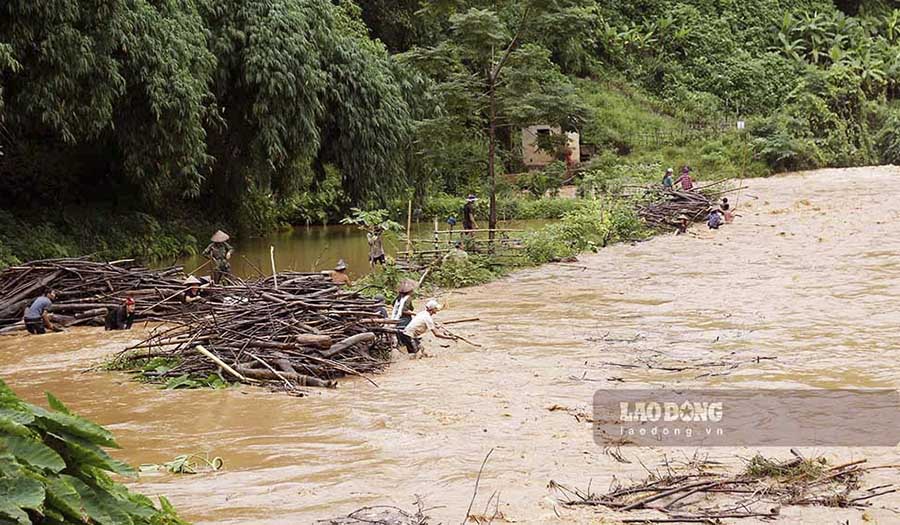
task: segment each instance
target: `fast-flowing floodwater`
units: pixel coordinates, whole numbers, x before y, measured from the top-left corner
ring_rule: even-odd
[[[87,329],[38,337],[0,337],[0,376],[27,399],[40,400],[44,390],[52,391],[78,412],[112,428],[124,448],[115,455],[134,464],[165,462],[180,454],[198,452],[223,457],[224,471],[188,476],[145,474],[134,487],[148,493],[169,495],[186,518],[201,524],[298,524],[338,515],[366,505],[389,504],[410,508],[419,496],[439,523],[462,522],[482,460],[492,448],[473,510],[481,514],[495,492],[505,521],[520,523],[600,523],[600,514],[556,506],[547,484],[552,480],[574,487],[605,489],[613,478],[640,478],[664,459],[693,454],[685,449],[621,448],[629,463],[619,463],[593,442],[590,424],[574,416],[590,412],[591,397],[598,388],[724,387],[729,388],[900,387],[900,315],[895,307],[900,299],[900,169],[890,168],[823,171],[744,182],[749,188],[736,197],[740,218],[716,232],[697,226],[689,236],[662,236],[634,245],[616,245],[573,264],[559,264],[523,271],[486,286],[449,293],[441,319],[480,317],[478,322],[455,325],[454,330],[484,345],[481,349],[457,343],[444,348],[429,340],[435,358],[408,361],[404,355],[372,384],[356,379],[299,400],[247,387],[216,391],[168,391],[132,382],[121,374],[82,371],[140,335]],[[780,523],[900,523],[900,497],[893,494],[874,500],[872,509],[783,508]],[[874,464],[900,464],[900,448],[857,447],[801,449],[806,455],[824,454],[839,462],[865,458]],[[738,366],[709,373],[621,365],[724,362]],[[757,449],[713,448],[702,452],[737,469]],[[897,482],[899,470],[884,469],[870,477],[871,484]],[[789,458],[786,448],[768,448],[764,454]]]

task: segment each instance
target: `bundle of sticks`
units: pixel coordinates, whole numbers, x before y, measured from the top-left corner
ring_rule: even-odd
[[[227,381],[259,384],[276,389],[291,390],[304,386],[332,387],[336,378],[348,375],[361,375],[382,369],[387,363],[390,350],[389,329],[379,326],[381,304],[333,284],[328,276],[317,273],[290,272],[233,285],[211,288],[203,292],[203,300],[176,314],[161,317],[170,322],[157,327],[147,339],[123,351],[113,364],[143,374],[146,379],[159,381],[182,376],[201,377],[217,374]],[[144,367],[148,360],[163,358],[172,364],[167,367]]]
[[[865,459],[830,467],[823,458],[804,458],[792,450],[797,457],[784,462],[757,456],[752,458],[743,473],[729,475],[710,471],[719,466],[705,462],[696,462],[677,468],[668,467],[664,473],[654,473],[646,480],[626,486],[616,484],[608,493],[600,495],[572,489],[550,482],[561,493],[564,504],[575,506],[601,506],[621,512],[634,511],[654,511],[662,514],[620,519],[626,523],[721,523],[721,519],[738,518],[755,518],[772,519],[779,514],[781,505],[811,505],[835,507],[865,506],[873,498],[899,491],[896,486],[889,484],[863,489],[861,479],[865,473],[882,468],[900,469],[897,465],[879,467],[866,465]]]
[[[723,179],[706,185],[697,187],[690,191],[667,189],[658,187],[648,188],[643,188],[645,197],[649,198],[649,203],[638,205],[637,209],[639,217],[649,225],[656,228],[677,228],[682,215],[687,217],[689,222],[695,222],[705,220],[711,207],[715,204],[721,196],[731,192],[737,191],[743,188],[730,188],[725,184],[730,179]]]
[[[135,298],[138,317],[149,317],[169,315],[178,311],[180,306],[164,300],[183,291],[183,268],[171,267],[153,271],[136,265],[132,259],[109,262],[98,262],[83,258],[66,258],[35,261],[5,269],[0,274],[0,332],[20,327],[25,308],[37,297],[48,289],[55,289],[59,295],[50,309],[56,321],[64,326],[82,324],[101,324],[108,308],[121,305],[125,297]]]

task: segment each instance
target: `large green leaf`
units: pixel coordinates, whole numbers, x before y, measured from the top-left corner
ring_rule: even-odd
[[[29,477],[22,476],[0,478],[0,514],[5,515],[23,524],[29,524],[30,520],[23,509],[39,509],[44,500],[45,492],[40,482]]]
[[[55,411],[49,411],[37,406],[31,405],[30,407],[37,418],[39,424],[48,431],[55,432],[62,432],[79,436],[96,444],[115,448],[119,448],[110,432],[101,426],[79,416]]]
[[[3,408],[22,411],[26,405],[22,402],[8,386],[0,378],[0,408]]]
[[[133,525],[133,521],[124,509],[123,502],[114,498],[104,490],[93,487],[79,479],[71,476],[64,476],[65,480],[73,486],[80,496],[85,509],[90,518],[101,525]]]
[[[0,414],[0,435],[13,435],[23,437],[28,437],[34,435],[27,427],[11,418],[4,415]]]
[[[87,521],[82,502],[78,493],[72,485],[62,478],[51,478],[46,486],[46,496],[48,502],[66,516],[81,522]]]
[[[77,464],[93,466],[105,470],[126,476],[136,476],[136,471],[128,465],[112,458],[103,450],[92,442],[77,436],[62,432],[50,434],[54,437],[64,442],[68,452],[68,454],[78,463],[74,465],[70,463],[69,467],[74,467],[78,466]]]
[[[0,417],[5,417],[21,424],[26,425],[32,423],[34,419],[33,414],[26,410],[28,409],[23,405],[20,409],[0,408]]]
[[[57,398],[53,394],[46,392],[47,397],[49,406],[53,409],[59,412],[69,415],[73,415],[71,411]]]
[[[40,469],[46,469],[56,473],[62,471],[66,466],[62,457],[51,448],[39,441],[23,437],[9,436],[10,437],[0,438],[0,443],[21,462],[23,462]]]

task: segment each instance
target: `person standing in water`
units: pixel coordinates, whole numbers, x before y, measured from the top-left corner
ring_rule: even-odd
[[[219,229],[211,238],[211,243],[203,250],[202,255],[211,260],[213,265],[212,279],[215,284],[219,284],[223,276],[231,272],[230,260],[234,251],[231,245],[227,242],[231,236]]]
[[[369,258],[370,266],[373,270],[377,264],[384,265],[386,262],[385,252],[383,246],[383,238],[384,228],[380,225],[376,225],[371,231],[367,232],[367,240],[369,247]]]
[[[720,207],[722,211],[724,216],[724,220],[725,224],[729,224],[733,221],[734,217],[734,213],[731,209],[731,207],[727,197],[723,197]]]
[[[27,331],[33,335],[45,334],[47,329],[54,331],[62,331],[62,328],[58,327],[53,323],[48,309],[57,297],[57,292],[54,290],[49,290],[43,295],[36,298],[29,307],[25,310],[23,318]]]
[[[120,306],[113,308],[109,310],[105,319],[105,330],[130,330],[133,324],[135,313],[135,300],[131,297],[127,297]]]
[[[393,304],[391,314],[389,319],[397,321],[397,328],[401,330],[411,321],[414,314],[414,306],[412,300],[412,295],[417,286],[416,282],[408,278],[400,284],[397,290],[397,296]]]
[[[431,299],[426,303],[425,310],[415,315],[409,323],[403,330],[399,331],[399,338],[406,348],[408,353],[415,356],[425,356],[428,354],[421,350],[421,337],[430,331],[435,337],[450,340],[456,339],[440,329],[436,326],[433,316],[437,314],[441,307],[437,300]]]
[[[708,217],[707,222],[709,229],[718,229],[723,223],[723,217],[721,211],[718,207],[714,206],[710,208]]]

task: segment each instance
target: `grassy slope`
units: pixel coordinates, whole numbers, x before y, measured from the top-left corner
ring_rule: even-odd
[[[596,145],[602,150],[600,163],[606,165],[613,163],[632,165],[658,163],[665,167],[691,166],[699,178],[710,179],[729,177],[766,175],[770,173],[764,164],[750,159],[745,139],[735,128],[724,131],[711,130],[704,133],[690,130],[688,122],[693,120],[690,115],[679,114],[632,85],[618,80],[585,80],[577,80],[577,86],[583,102],[592,110],[591,119],[583,129],[582,142]],[[658,142],[654,138],[657,134],[668,139]]]

